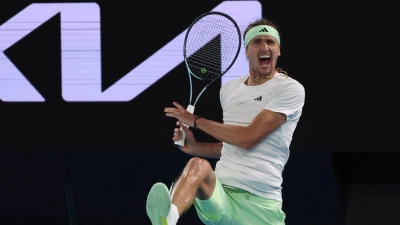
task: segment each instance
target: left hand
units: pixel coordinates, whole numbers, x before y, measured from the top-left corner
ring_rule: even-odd
[[[173,103],[175,107],[166,107],[164,110],[164,111],[168,117],[173,117],[177,119],[183,123],[187,125],[192,127],[194,126],[194,122],[195,116],[186,110],[183,106],[176,102],[173,102]]]

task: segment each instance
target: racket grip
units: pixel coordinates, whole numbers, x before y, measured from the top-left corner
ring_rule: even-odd
[[[177,141],[174,142],[175,145],[179,147],[183,147],[185,142],[186,137],[186,133],[185,132],[182,128],[181,126],[180,131],[182,132],[182,136],[181,140]],[[188,105],[186,110],[190,113],[193,114],[194,110],[194,106],[192,105]],[[187,127],[189,127],[189,126],[183,123],[181,124]]]

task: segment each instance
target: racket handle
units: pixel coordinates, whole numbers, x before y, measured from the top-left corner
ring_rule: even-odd
[[[181,126],[180,131],[182,132],[182,136],[181,140],[177,141],[174,142],[175,145],[179,147],[183,147],[185,142],[186,135],[185,131],[184,131]],[[186,110],[190,113],[192,113],[193,115],[194,110],[194,106],[190,105],[188,105]],[[183,123],[181,124],[187,127],[189,127],[189,126]]]

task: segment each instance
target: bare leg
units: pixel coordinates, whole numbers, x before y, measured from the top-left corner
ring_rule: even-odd
[[[216,178],[213,170],[211,166],[208,161],[197,157],[193,157],[195,158],[190,159],[183,171],[174,184],[171,191],[172,203],[176,205],[180,216],[191,207],[194,201],[195,197],[203,200],[207,199],[211,197],[216,183]]]

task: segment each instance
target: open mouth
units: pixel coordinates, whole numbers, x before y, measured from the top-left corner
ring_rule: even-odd
[[[270,63],[271,59],[269,55],[262,55],[261,57],[260,55],[259,62],[261,65],[268,65]]]

